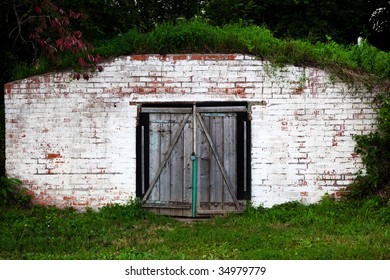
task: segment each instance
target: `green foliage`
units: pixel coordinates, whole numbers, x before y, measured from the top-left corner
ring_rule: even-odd
[[[265,1],[243,0],[207,0],[205,7],[205,17],[209,19],[212,24],[219,26],[241,22],[262,26],[266,26],[279,38],[283,38],[306,39],[313,43],[327,41],[326,37],[331,36],[337,42],[341,44],[347,44],[356,43],[357,36],[362,36],[367,37],[379,45],[385,45],[373,36],[372,23],[368,22],[376,8],[388,6],[387,0],[375,1],[353,0],[338,1],[336,0],[269,0]],[[386,38],[387,33],[381,34],[382,40]],[[386,23],[386,19],[381,21]]]
[[[352,198],[363,198],[373,196],[380,196],[384,204],[388,204],[390,197],[390,112],[390,91],[378,98],[377,123],[377,130],[366,135],[359,135],[355,136],[356,143],[355,152],[361,155],[363,163],[365,167],[365,173],[360,172],[354,183],[352,184],[349,196]]]
[[[153,30],[147,33],[143,33],[134,29],[111,40],[96,42],[95,53],[107,58],[123,55],[156,53],[160,54],[177,53],[240,53],[253,55],[280,65],[289,64],[315,66],[326,69],[341,77],[345,80],[353,81],[357,80],[375,83],[377,78],[388,78],[390,74],[390,54],[379,50],[366,43],[360,46],[354,46],[348,47],[338,44],[328,37],[328,42],[313,45],[303,40],[283,40],[275,38],[269,30],[263,27],[249,25],[235,24],[222,27],[215,27],[201,20],[180,20],[176,24],[168,23],[159,25]],[[42,63],[42,68],[31,69],[32,73],[19,71],[14,78],[19,79],[27,75],[47,72],[49,67],[47,63]],[[69,68],[74,67],[71,57],[61,58],[62,64],[57,69]],[[358,75],[355,73],[359,70]]]
[[[31,202],[31,196],[26,193],[25,189],[18,187],[23,184],[19,179],[15,178],[9,178],[5,176],[0,176],[0,206],[6,206],[10,207],[14,206],[19,207],[28,207]]]
[[[114,204],[103,207],[99,210],[99,216],[103,219],[109,220],[112,221],[119,221],[124,219],[128,219],[130,220],[136,218],[136,219],[145,217],[145,213],[141,205],[141,201],[137,199],[129,201],[127,205]]]
[[[380,76],[385,77],[389,77],[389,71],[390,59],[389,52],[379,51],[374,47],[367,43],[367,41],[363,41],[361,45],[354,45],[351,49],[351,53],[350,58],[351,64],[355,64],[356,68],[360,68],[364,69],[368,72],[377,74],[384,73]]]
[[[90,210],[80,213],[71,208],[61,210],[54,207],[33,206],[30,210],[12,208],[0,211],[0,259],[189,259],[389,259],[390,209],[382,206],[380,200],[376,199],[348,202],[325,199],[318,204],[306,206],[296,202],[287,203],[269,208],[257,207],[249,207],[244,214],[212,218],[208,220],[181,222],[171,218],[153,214],[143,211],[138,200],[125,205],[112,205],[104,207],[97,211]]]

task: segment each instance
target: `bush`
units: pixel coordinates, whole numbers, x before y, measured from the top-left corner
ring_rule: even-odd
[[[379,106],[377,118],[377,123],[378,127],[377,131],[364,135],[355,136],[356,143],[355,152],[361,155],[363,163],[365,167],[365,174],[361,170],[352,186],[348,195],[351,198],[360,199],[375,196],[379,196],[382,200],[384,204],[388,204],[390,197],[390,112],[390,91],[389,91],[378,99]]]
[[[9,178],[5,176],[0,176],[0,206],[6,206],[10,207],[14,206],[21,207],[27,207],[31,205],[31,195],[27,194],[26,189],[18,187],[22,185],[22,183],[19,179],[13,178]]]

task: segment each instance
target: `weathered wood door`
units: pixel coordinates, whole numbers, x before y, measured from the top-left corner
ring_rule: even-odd
[[[246,116],[246,106],[208,106],[195,105],[186,107],[142,107],[137,132],[137,195],[142,198],[143,206],[163,214],[179,216],[197,216],[215,214],[222,214],[228,212],[239,212],[243,210],[243,201],[249,194],[249,181],[248,162],[249,158],[248,143],[249,127]]]

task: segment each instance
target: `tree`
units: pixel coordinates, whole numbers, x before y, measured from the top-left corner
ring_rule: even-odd
[[[164,22],[175,22],[179,18],[184,18],[188,19],[192,18],[200,13],[200,8],[203,1],[199,0],[186,0],[182,1],[174,0],[141,0],[139,1],[135,1],[138,12],[139,11],[141,22],[140,26],[141,30],[150,30],[154,28],[156,24]]]
[[[195,16],[200,10],[201,0],[101,0],[86,0],[82,1],[62,0],[13,0],[9,1],[1,1],[1,32],[2,38],[7,38],[1,54],[2,62],[7,61],[7,66],[2,69],[2,80],[7,80],[10,75],[9,70],[15,61],[34,65],[42,54],[46,55],[54,60],[58,60],[58,52],[69,51],[75,53],[92,50],[92,45],[88,43],[112,38],[133,28],[143,31],[148,31],[154,28],[156,24],[166,21],[174,21],[178,18],[183,17],[189,19]],[[86,59],[80,60],[80,67],[88,67],[96,63],[96,57],[92,58],[90,54]],[[88,61],[90,57],[94,61]]]
[[[205,17],[210,19],[213,24],[220,25],[241,21],[245,23],[249,23],[259,25],[263,25],[272,30],[275,36],[283,38],[304,38],[308,39],[314,43],[318,41],[325,41],[330,37],[335,41],[342,44],[349,44],[356,43],[357,38],[360,36],[367,38],[370,43],[385,49],[390,49],[390,45],[385,39],[386,33],[379,34],[378,31],[373,29],[373,24],[369,22],[375,10],[390,4],[386,1],[344,0],[346,1],[328,0],[324,1],[320,0],[222,0],[210,0],[206,2]],[[375,18],[380,22],[384,22],[388,14],[382,11],[389,11],[390,9],[383,9]],[[387,44],[382,44],[385,40]]]
[[[168,21],[173,22],[182,17],[188,19],[190,19],[199,14],[202,0],[85,0],[81,1],[63,0],[51,0],[56,2],[59,6],[81,12],[89,16],[87,20],[82,22],[79,29],[81,29],[89,40],[101,39],[105,40],[126,32],[132,28],[136,28],[141,31],[150,31],[159,23]]]
[[[390,1],[380,1],[383,2],[378,4],[375,9],[371,15],[369,21],[372,32],[370,38],[373,43],[380,48],[385,50],[390,51],[389,41],[388,38],[390,38]]]
[[[91,70],[95,65],[101,61],[100,57],[92,55],[93,45],[84,39],[81,31],[73,28],[72,21],[81,21],[87,18],[86,14],[70,10],[66,10],[54,4],[49,0],[34,1],[30,0],[26,0],[18,3],[17,0],[13,0],[12,5],[16,21],[16,25],[9,34],[10,37],[14,37],[16,41],[26,44],[31,44],[34,54],[33,60],[35,64],[39,64],[38,55],[36,54],[42,53],[56,64],[59,64],[59,53],[68,52],[79,55],[84,52],[86,53],[86,60],[80,55],[78,58],[79,67],[83,70]],[[86,72],[83,76],[87,80],[89,76]],[[81,74],[76,74],[75,77],[79,79]],[[98,70],[101,71],[102,67],[98,65]]]

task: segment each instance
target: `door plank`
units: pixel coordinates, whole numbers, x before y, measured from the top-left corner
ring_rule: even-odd
[[[170,201],[176,201],[181,202],[183,201],[184,187],[183,181],[184,173],[183,167],[184,161],[184,134],[187,129],[188,125],[185,126],[179,138],[177,143],[174,148],[170,161],[171,162],[170,171],[169,178],[170,176],[170,184],[168,187],[170,190]],[[173,139],[173,132],[177,130],[180,123],[180,119],[184,116],[177,114],[171,114],[170,117],[172,121],[170,130],[172,131],[171,136]],[[175,215],[178,215],[182,216],[182,210],[175,210]]]
[[[228,190],[236,206],[236,209],[240,209],[240,206],[236,196],[234,192],[233,193],[233,188],[227,175],[221,162],[219,155],[218,155],[214,144],[212,140],[210,135],[206,129],[202,118],[200,114],[196,113],[198,119],[205,133],[207,139],[212,150],[214,154],[219,167],[225,181]]]
[[[197,177],[198,185],[198,202],[210,202],[210,168],[211,152],[210,147],[207,140],[205,136],[204,130],[198,121],[198,126],[197,133],[198,157],[198,179]],[[207,130],[209,129],[209,119],[205,117],[204,125]],[[207,207],[207,209],[210,209],[210,204],[205,205],[201,208]],[[197,208],[201,205],[197,202]]]
[[[229,177],[232,182],[237,182],[237,163],[236,158],[237,154],[236,143],[236,137],[237,119],[235,113],[230,113],[225,115],[225,117],[223,120],[223,127],[224,133],[222,141],[224,149],[223,156],[223,162],[225,170]],[[225,192],[223,195],[224,201],[229,202],[233,201],[229,193]],[[234,193],[237,193],[237,183],[232,185]]]
[[[184,157],[184,132],[187,128],[184,128],[182,133],[181,133],[177,143],[174,148],[172,154],[171,158],[170,179],[171,177],[170,186],[171,191],[170,198],[171,201],[181,201],[183,198],[183,177],[184,171],[183,173]],[[177,131],[178,125],[172,122],[171,127],[171,131]],[[176,121],[180,119],[180,115],[176,115],[172,114],[171,119]],[[171,134],[171,135],[173,139],[173,135]]]
[[[220,168],[218,162],[217,155],[224,155],[223,144],[223,137],[224,133],[223,128],[223,119],[225,114],[220,113],[218,114],[211,114],[206,117],[210,120],[210,127],[208,131],[212,140],[213,140],[215,150],[213,153],[212,149],[210,155],[211,160],[210,167],[210,203],[211,201],[210,209],[215,210],[221,210],[223,203],[224,179]],[[223,157],[220,157],[222,162]],[[205,117],[201,115],[203,119]]]
[[[191,156],[193,148],[191,144],[192,142],[192,133],[193,135],[192,126],[192,122],[186,125],[183,131],[183,141],[182,145],[183,149],[183,158],[182,165],[181,169],[183,173],[182,190],[183,188],[181,201],[190,203],[191,206],[192,204],[192,165]],[[187,210],[183,209],[182,214],[184,216],[191,216],[192,212],[190,206]]]
[[[160,127],[160,132],[161,158],[168,158],[159,176],[160,190],[160,197],[159,202],[165,202],[170,201],[171,189],[170,187],[171,183],[171,176],[170,172],[172,160],[173,159],[171,156],[167,157],[168,152],[172,144],[171,141],[172,132],[171,131],[171,118],[170,114],[159,114],[161,122]],[[173,146],[172,154],[175,149],[176,145]]]
[[[159,171],[159,167],[161,163],[161,150],[160,135],[161,127],[160,116],[156,115],[150,115],[149,132],[149,175],[153,178],[158,177],[153,183],[153,189],[150,188],[150,182],[146,182],[145,186],[147,189],[145,194],[148,194],[148,198],[153,201],[159,201],[160,197],[160,193],[159,176],[155,176]]]
[[[187,121],[190,116],[190,114],[186,114],[177,131],[175,135],[167,153],[161,163],[159,169],[158,169],[154,178],[150,184],[149,187],[142,200],[142,202],[145,202],[149,196],[154,186],[158,180],[164,167],[168,161],[177,142],[184,128]],[[151,162],[155,159],[151,158]]]

